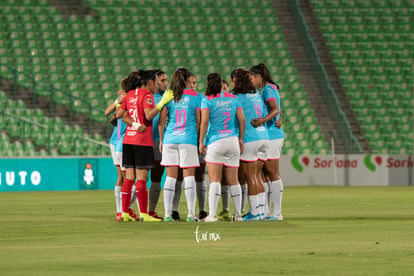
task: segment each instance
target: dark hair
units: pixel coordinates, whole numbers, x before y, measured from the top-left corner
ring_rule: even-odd
[[[125,88],[124,90],[127,92],[134,89],[138,88],[142,86],[141,78],[139,76],[145,70],[139,69],[140,70],[131,72],[125,80],[124,84]]]
[[[234,94],[241,94],[253,93],[257,92],[253,84],[250,79],[249,73],[247,70],[240,68],[236,69],[234,69],[231,74],[231,79],[235,79],[235,85],[233,89]]]
[[[272,78],[267,67],[262,63],[259,64],[254,66],[250,68],[250,72],[254,74],[258,74],[262,76],[263,80],[262,86],[264,86],[265,83],[268,82],[275,85],[279,91],[279,86]]]
[[[221,83],[223,84],[227,84],[225,85],[229,86],[229,84],[225,79],[221,79]]]
[[[214,96],[220,93],[221,91],[221,85],[222,79],[219,73],[212,73],[207,76],[207,87],[205,95],[207,96],[212,95]]]
[[[178,68],[173,74],[169,85],[169,89],[173,91],[174,95],[174,101],[177,102],[180,100],[183,93],[183,91],[186,87],[186,80],[183,74],[184,73],[187,77],[188,79],[188,70],[184,68]]]
[[[122,79],[120,83],[121,89],[127,92],[129,91],[127,89],[126,91],[126,86],[127,78],[123,78],[125,79]]]
[[[181,67],[179,68],[175,71],[179,71],[182,75],[183,77],[185,82],[187,82],[187,81],[190,76],[194,76],[194,74],[186,68]]]
[[[141,82],[143,86],[146,86],[149,81],[151,80],[155,81],[156,79],[156,70],[146,70],[139,74],[140,79],[141,77]]]
[[[160,69],[156,69],[154,70],[155,72],[156,77],[158,77],[164,74],[167,74],[165,72]]]

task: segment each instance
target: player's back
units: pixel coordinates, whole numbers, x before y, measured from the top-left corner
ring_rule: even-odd
[[[202,109],[206,108],[210,110],[209,123],[209,127],[207,135],[207,141],[206,146],[217,140],[228,137],[237,135],[235,126],[236,114],[237,108],[241,108],[240,102],[236,99],[235,95],[233,95],[227,92],[222,92],[214,96],[206,96],[202,103]]]
[[[169,102],[166,106],[168,111],[168,115],[167,126],[165,130],[163,141],[164,144],[188,144],[197,145],[197,126],[196,113],[200,106],[200,98],[195,91],[186,88],[183,92],[181,99],[177,102],[173,101]]]
[[[246,120],[246,127],[244,137],[244,142],[251,142],[259,140],[265,140],[269,139],[268,133],[266,127],[262,125],[262,126],[255,127],[250,123],[252,119],[261,118],[265,116],[264,108],[266,108],[262,98],[259,93],[248,93],[246,94],[237,94],[236,97],[240,102],[243,108],[244,115]]]

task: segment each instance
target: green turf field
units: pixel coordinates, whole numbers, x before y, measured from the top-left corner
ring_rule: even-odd
[[[248,222],[188,223],[184,222],[164,223],[119,223],[114,220],[114,200],[112,191],[0,193],[0,275],[218,275],[414,275],[414,187],[286,187],[284,197],[284,222]],[[201,233],[208,232],[208,238],[220,240],[196,241],[195,232],[197,227]],[[180,208],[185,215],[184,194]],[[158,209],[162,212],[163,206],[160,201]]]

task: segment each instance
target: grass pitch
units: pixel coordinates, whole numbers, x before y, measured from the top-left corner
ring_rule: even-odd
[[[285,220],[277,222],[248,222],[188,223],[184,222],[164,223],[119,223],[114,220],[114,200],[113,191],[48,192],[32,192],[0,193],[0,275],[226,275],[414,275],[414,187],[285,187],[283,212]],[[186,214],[184,195],[180,207],[182,217]],[[195,233],[198,226],[201,239],[208,239],[197,242]],[[157,209],[162,212],[163,206],[161,200]]]

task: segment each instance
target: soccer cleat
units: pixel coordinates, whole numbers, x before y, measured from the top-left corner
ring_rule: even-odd
[[[209,216],[211,215],[207,216],[204,220],[204,222],[217,222],[218,220],[219,219],[215,216]]]
[[[179,212],[177,211],[172,211],[172,218],[175,220],[180,220]]]
[[[186,219],[186,222],[197,222],[198,220],[198,218],[194,216],[188,215]]]
[[[141,220],[144,222],[161,222],[162,220],[163,219],[156,218],[152,216],[151,216],[147,213],[140,213]]]
[[[173,220],[172,216],[165,216],[164,218],[164,222],[173,222]]]
[[[130,216],[131,217],[135,219],[135,221],[140,221],[140,217],[137,216],[131,208],[130,210],[129,208],[128,213]]]
[[[220,219],[230,219],[230,216],[229,211],[225,210],[224,210],[220,212],[218,216]]]
[[[159,219],[163,220],[163,217],[159,216],[158,215],[156,212],[152,211],[151,210],[148,214],[153,217]]]
[[[208,215],[209,214],[205,211],[200,211],[199,216],[199,220],[204,220]]]
[[[121,220],[122,212],[117,212],[116,215],[116,221],[120,222]]]
[[[260,220],[260,215],[253,215],[249,212],[241,219],[244,221],[256,221]]]
[[[265,217],[264,213],[260,213],[262,214],[259,214],[259,220],[264,220],[265,218]]]
[[[232,217],[232,221],[237,222],[243,221],[243,219],[241,215],[233,215]]]
[[[119,221],[126,222],[135,222],[136,220],[136,219],[130,216],[129,213],[123,212],[121,216],[121,220]]]

